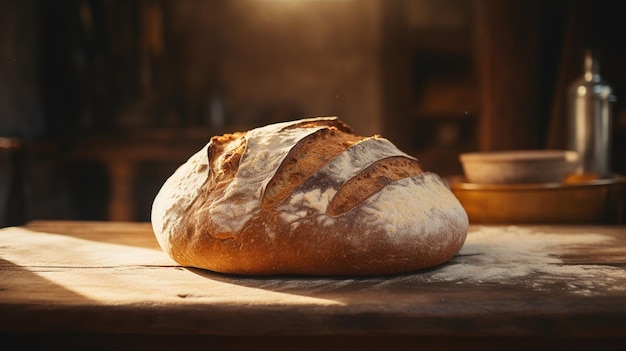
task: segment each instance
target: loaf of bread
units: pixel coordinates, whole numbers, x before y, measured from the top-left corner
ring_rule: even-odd
[[[207,145],[176,170],[163,186],[154,201],[152,211],[152,226],[162,249],[181,265],[226,273],[256,275],[290,274],[305,275],[375,275],[404,273],[442,264],[453,257],[464,244],[468,228],[468,217],[461,205],[436,174],[424,172],[416,159],[400,151],[389,141],[378,136],[364,137],[355,135],[350,127],[335,117],[321,117],[274,124],[244,132],[212,137]]]

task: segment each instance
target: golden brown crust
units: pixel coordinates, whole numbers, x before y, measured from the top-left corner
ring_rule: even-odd
[[[332,126],[328,128],[320,129],[300,140],[289,152],[268,184],[263,195],[262,206],[265,208],[271,208],[277,205],[285,199],[291,191],[303,182],[324,165],[355,143],[365,138],[339,130],[337,127]]]
[[[152,219],[156,236],[163,249],[182,265],[203,268],[225,273],[265,275],[271,274],[352,275],[393,274],[411,271],[440,264],[454,256],[462,246],[467,232],[467,215],[456,199],[435,174],[423,172],[416,160],[400,151],[387,140],[379,137],[364,138],[353,134],[350,128],[336,118],[318,118],[267,126],[246,132],[214,137],[206,147],[193,156],[168,179],[154,201]]]
[[[213,182],[221,183],[230,181],[236,174],[239,164],[240,159],[246,146],[245,137],[245,133],[237,133],[233,134],[228,134],[221,136],[216,136],[212,138],[208,150],[208,159],[211,170],[210,174]]]
[[[421,174],[422,171],[417,160],[413,160],[405,157],[389,157],[375,162],[357,175],[346,182],[339,190],[330,203],[327,211],[329,215],[334,216],[342,215],[360,204],[368,198],[379,191],[392,182],[405,178],[412,177]]]

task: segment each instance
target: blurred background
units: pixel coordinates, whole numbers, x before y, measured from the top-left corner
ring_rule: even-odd
[[[149,221],[151,202],[166,178],[214,135],[237,131],[280,121],[313,116],[338,116],[362,135],[380,134],[419,159],[425,169],[447,176],[463,173],[457,155],[469,151],[565,148],[566,87],[582,74],[584,51],[590,48],[600,51],[601,73],[615,91],[612,165],[615,172],[626,173],[626,39],[626,22],[619,1],[563,0],[163,0],[0,0],[0,227],[36,219]]]

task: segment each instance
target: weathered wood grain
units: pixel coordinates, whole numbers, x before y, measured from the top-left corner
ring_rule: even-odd
[[[92,222],[53,222],[45,221],[0,230],[0,332],[11,348],[56,348],[177,349],[211,345],[220,348],[325,349],[417,349],[553,349],[616,349],[626,338],[626,227],[572,226],[472,226],[464,249],[450,262],[437,268],[405,275],[382,277],[239,277],[179,266],[161,251],[148,223]]]

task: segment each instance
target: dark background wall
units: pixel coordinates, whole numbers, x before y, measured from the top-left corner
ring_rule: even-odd
[[[581,73],[584,49],[597,47],[602,55],[602,74],[612,85],[618,98],[614,113],[613,168],[618,173],[626,172],[624,136],[626,132],[624,45],[626,29],[617,1],[431,0],[307,0],[303,1],[255,0],[146,0],[124,1],[84,0],[47,1],[39,0],[0,0],[0,189],[0,225],[38,218],[149,220],[151,201],[166,177],[211,136],[288,119],[336,114],[363,135],[382,134],[406,151],[418,157],[425,168],[445,176],[461,173],[458,154],[468,151],[564,147],[565,113],[564,90]]]

